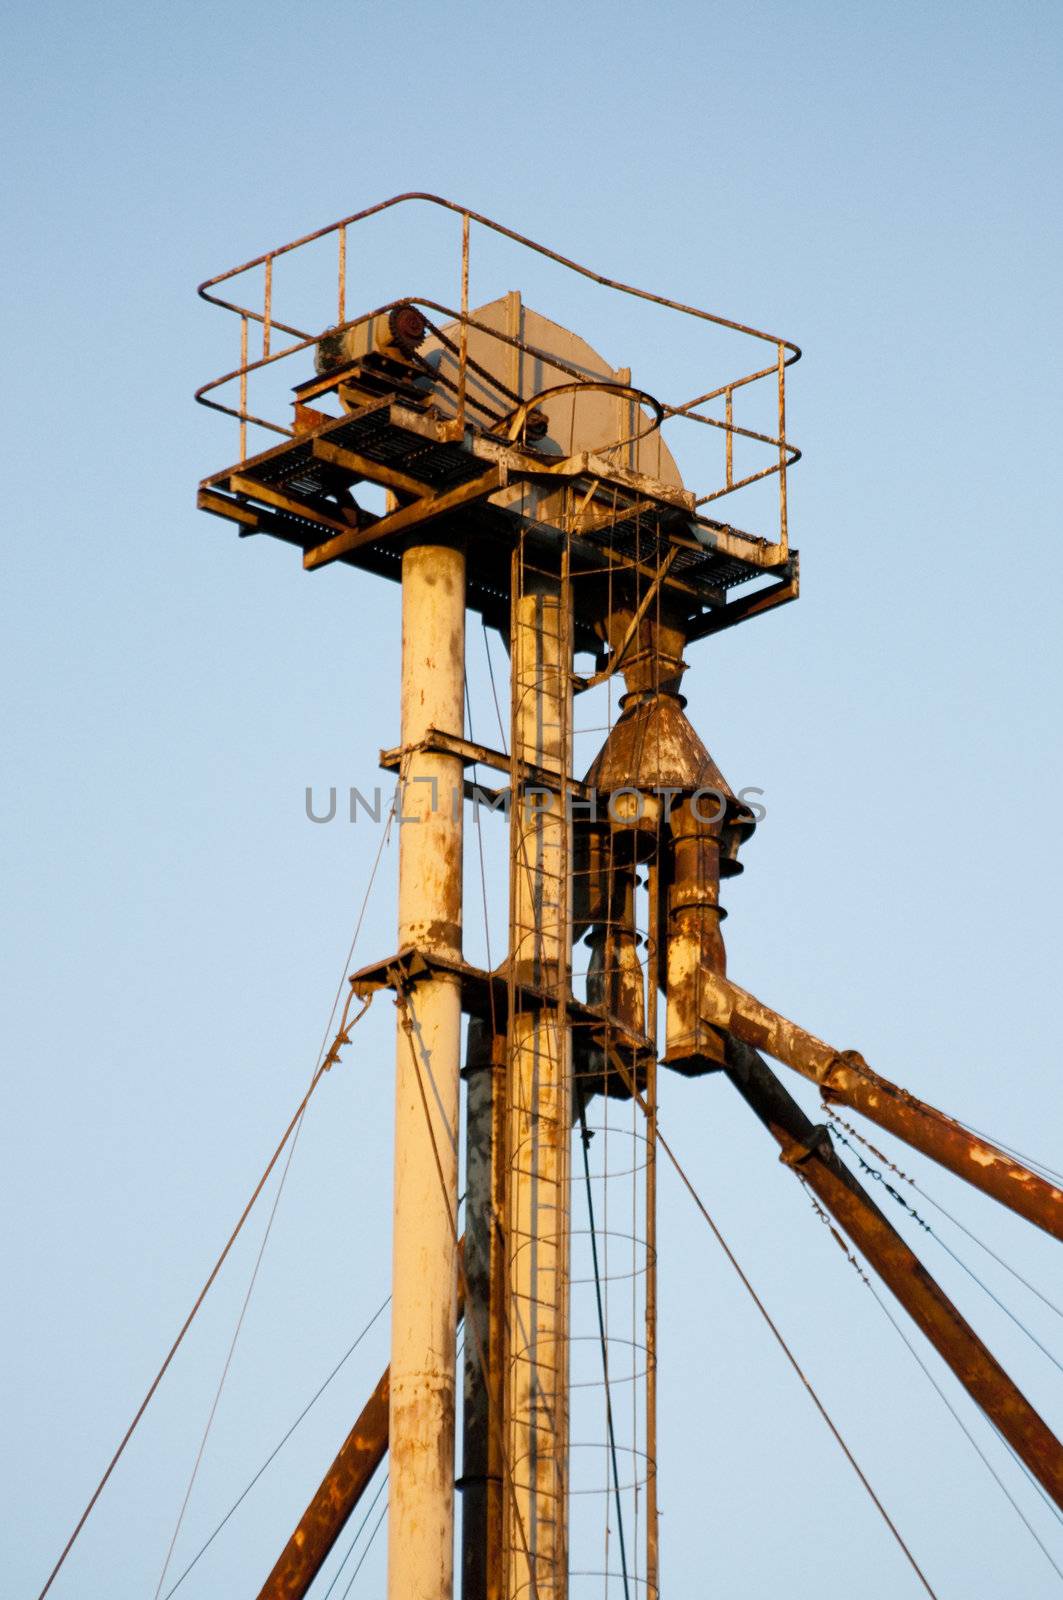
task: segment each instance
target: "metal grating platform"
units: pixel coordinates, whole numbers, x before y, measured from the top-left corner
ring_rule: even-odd
[[[357,507],[350,491],[363,481],[402,490],[403,501],[431,508],[431,501],[477,482],[491,462],[502,462],[509,482],[557,474],[557,457],[539,457],[526,446],[509,450],[504,441],[469,433],[462,441],[443,438],[445,424],[384,398],[346,416],[327,420],[266,451],[203,480],[200,507],[239,523],[242,534],[267,533],[308,553],[348,530],[359,529],[359,547],[336,558],[382,576],[399,579],[404,538],[388,531],[387,520]],[[676,491],[644,481],[636,489],[618,472],[617,478],[586,479],[586,486],[608,510],[599,522],[572,534],[573,573],[609,566],[651,568],[674,551],[668,586],[684,598],[695,636],[714,631],[749,613],[752,596],[728,600],[728,593],[771,575],[776,581],[771,591],[759,590],[755,610],[796,595],[796,560],[771,561],[777,548],[728,525],[700,519],[676,503]],[[507,624],[510,552],[520,529],[545,547],[557,545],[559,529],[484,497],[463,504],[450,518],[470,540],[469,604],[492,625]],[[595,651],[601,643],[590,632],[576,640],[578,648]],[[445,511],[432,522],[441,528],[448,522]],[[578,475],[566,480],[584,489],[584,479]],[[378,521],[383,524],[379,539],[371,532]]]

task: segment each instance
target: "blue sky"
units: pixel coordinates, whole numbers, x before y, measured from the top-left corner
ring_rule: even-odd
[[[763,786],[769,813],[727,898],[730,971],[738,982],[925,1097],[1058,1167],[1063,1100],[1057,1065],[1061,645],[1055,580],[1059,399],[1059,10],[1049,5],[606,5],[238,4],[7,6],[3,73],[6,392],[3,609],[6,1046],[8,1055],[5,1567],[13,1594],[35,1594],[306,1084],[380,837],[372,826],[309,826],[304,786],[375,782],[375,752],[397,741],[398,592],[347,570],[307,578],[288,550],[236,536],[194,510],[195,482],[235,457],[233,431],[190,396],[233,358],[233,330],[193,293],[201,278],[391,193],[421,187],[451,195],[611,274],[793,337],[806,351],[789,387],[789,429],[806,453],[791,482],[791,523],[803,559],[801,602],[692,651],[688,713],[732,783]],[[662,1178],[662,1549],[666,1593],[803,1591],[884,1600],[918,1590],[677,1183]],[[661,1120],[939,1594],[1052,1594],[1058,1579],[726,1084],[668,1084]],[[387,1292],[392,1014],[378,1002],[307,1120],[176,1550],[173,1580]],[[266,1216],[241,1244],[54,1593],[153,1595]],[[191,1598],[255,1589],[387,1356],[383,1318],[181,1590]],[[1050,1421],[1063,1426],[1059,1374],[930,1239],[925,1259]],[[905,1152],[898,1162],[1048,1293],[1058,1280],[1049,1241]],[[955,1402],[1061,1566],[1061,1530],[961,1396]],[[964,1241],[962,1251],[1045,1343],[1060,1349],[1057,1320]],[[394,860],[387,852],[358,945],[362,962],[392,949]],[[423,260],[395,250],[394,294],[419,290],[437,247],[425,236]],[[620,312],[594,332],[618,365],[634,337]],[[476,299],[517,286],[487,262]],[[381,1540],[358,1580],[379,1593]]]

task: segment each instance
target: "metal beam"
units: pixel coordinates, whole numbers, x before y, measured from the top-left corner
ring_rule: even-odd
[[[377,461],[335,444],[327,439],[315,438],[311,444],[312,454],[318,459],[347,471],[355,478],[376,483],[397,492],[423,499],[426,488],[425,482]]]
[[[627,627],[624,635],[604,669],[587,678],[575,679],[576,688],[582,692],[611,678],[623,664],[628,651],[651,604],[657,596],[679,553],[678,547],[673,546],[666,555],[657,575],[647,588]]]
[[[303,1600],[387,1452],[390,1368],[386,1369],[260,1591],[257,1600]]]
[[[799,594],[799,553],[795,550],[790,553],[786,574],[776,582],[752,593],[732,599],[693,625],[689,632],[689,641],[694,642],[797,598]]]
[[[462,1473],[457,1485],[461,1492],[461,1600],[502,1600],[503,1517],[502,1424],[501,1390],[503,1359],[505,1298],[503,1241],[499,1224],[504,1202],[505,1070],[505,1033],[496,1031],[489,1018],[470,1020],[466,1083],[466,1228],[463,1255],[466,1288]]]
[[[780,1146],[782,1161],[795,1167],[983,1411],[1058,1504],[1063,1508],[1063,1446],[837,1155],[825,1126],[815,1126],[755,1050],[732,1036],[727,1045],[726,1074]]]
[[[257,531],[258,523],[258,514],[256,510],[239,502],[227,499],[223,496],[201,488],[197,493],[197,507],[211,513],[243,524]]]
[[[232,473],[228,480],[228,487],[232,493],[242,495],[295,516],[310,520],[324,528],[330,528],[340,531],[352,531],[352,525],[344,522],[337,517],[329,517],[322,511],[318,502],[290,492],[283,492],[244,474]]]
[[[702,1018],[749,1045],[764,1050],[818,1085],[825,1100],[844,1103],[1055,1237],[1063,1240],[1063,1192],[991,1143],[974,1135],[952,1118],[877,1075],[855,1051],[840,1052],[773,1011],[738,986],[706,968],[702,975]]]
[[[450,1600],[453,1593],[455,1390],[455,1319],[458,1281],[457,1238],[461,984],[456,975],[433,970],[417,984],[416,1002],[401,988],[396,1043],[390,1417],[391,1470],[388,1489],[388,1600]],[[461,958],[462,876],[462,760],[417,749],[429,726],[461,733],[464,710],[465,553],[459,545],[417,541],[402,556],[401,736],[410,753],[401,776],[398,918],[399,946],[415,945],[457,960]]]
[[[501,485],[500,468],[494,467],[482,476],[458,486],[446,493],[425,495],[414,503],[384,517],[361,529],[352,528],[307,550],[304,556],[304,569],[315,570],[368,543],[374,543],[411,528],[423,525],[447,513],[494,493]]]
[[[514,760],[510,754],[434,728],[428,728],[417,749],[460,756],[465,765],[481,764],[510,775]],[[570,774],[565,776],[555,768],[518,760],[517,765],[519,778],[533,785],[559,793],[563,782],[567,792],[579,798],[589,798],[592,791],[588,785]],[[384,770],[399,771],[408,747],[399,746],[381,750],[379,764]]]

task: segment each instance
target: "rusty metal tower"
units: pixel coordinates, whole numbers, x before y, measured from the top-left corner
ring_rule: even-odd
[[[582,1407],[606,1464],[601,1501],[613,1522],[605,1592],[654,1598],[660,1593],[656,1493],[656,1266],[657,1070],[726,1074],[803,1177],[1050,1495],[1063,1505],[1063,1453],[1046,1426],[834,1153],[828,1130],[812,1125],[759,1054],[763,1050],[1054,1235],[1063,1237],[1063,1195],[1038,1174],[762,1005],[726,978],[720,891],[755,823],[687,719],[680,687],[691,645],[798,597],[798,560],[787,527],[787,474],[799,454],[786,435],[786,370],[801,354],[789,341],[606,278],[458,204],[422,193],[390,199],[208,281],[200,293],[238,317],[240,362],[198,397],[239,421],[239,460],[202,482],[202,509],[297,547],[308,571],[338,563],[402,583],[401,740],[381,760],[397,776],[401,822],[397,948],[350,980],[358,996],[388,989],[397,1002],[392,1361],[261,1591],[264,1597],[304,1595],[385,1452],[390,1450],[388,1592],[392,1600],[449,1600],[455,1589],[455,1483],[461,1493],[460,1590],[464,1600],[558,1600],[579,1593],[586,1564],[572,1555],[596,1513],[575,1509],[573,1415]],[[724,331],[751,352],[745,364],[678,401],[646,392],[584,341],[511,292],[470,305],[470,259],[475,235],[496,235],[600,288],[602,300],[659,308],[662,340]],[[405,293],[375,308],[351,302],[347,251],[375,216],[408,205],[453,213],[456,307]],[[509,825],[509,933],[504,959],[480,969],[463,957],[462,832],[470,805]],[[470,611],[503,636],[510,658],[510,729],[501,749],[474,742],[465,720],[465,619]],[[307,330],[276,315],[275,270],[306,251],[328,252],[338,284],[329,327]],[[605,741],[583,777],[573,772],[573,704],[607,689]],[[610,1302],[605,1209],[624,1197],[626,1257]],[[281,370],[296,380],[288,414],[258,404]],[[715,513],[751,499],[760,526],[739,528]],[[268,430],[280,441],[249,454],[249,431]],[[491,790],[469,781],[479,765],[499,774]],[[463,1235],[457,1205],[462,1148],[466,1191]],[[459,1379],[456,1329],[467,1330]],[[624,1331],[609,1320],[619,1298]]]

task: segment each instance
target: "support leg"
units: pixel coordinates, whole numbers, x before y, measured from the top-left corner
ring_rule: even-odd
[[[513,763],[511,937],[512,996],[526,983],[546,992],[548,1002],[531,1008],[511,1002],[507,1086],[507,1230],[508,1250],[506,1440],[511,1483],[506,1506],[507,1600],[563,1600],[567,1592],[569,1173],[572,1115],[570,1043],[566,1019],[570,941],[569,823],[560,781],[557,793],[528,795],[517,764],[522,760],[566,774],[570,757],[571,647],[568,597],[564,581],[522,571],[519,556],[515,564],[513,615]]]
[[[388,1560],[388,1600],[450,1600],[453,1593],[457,1155],[461,1005],[457,978],[436,975],[420,983],[408,1010],[400,1011],[396,1065]],[[461,802],[463,770],[459,759],[415,749],[430,726],[461,736],[463,725],[465,557],[458,547],[428,543],[409,547],[403,555],[402,742],[399,884],[399,944],[459,957],[461,948]]]
[[[781,1147],[783,1161],[793,1164],[983,1411],[1058,1504],[1063,1508],[1063,1448],[1031,1405],[836,1154],[825,1129],[815,1127],[755,1051],[734,1038],[728,1042],[726,1073]]]

